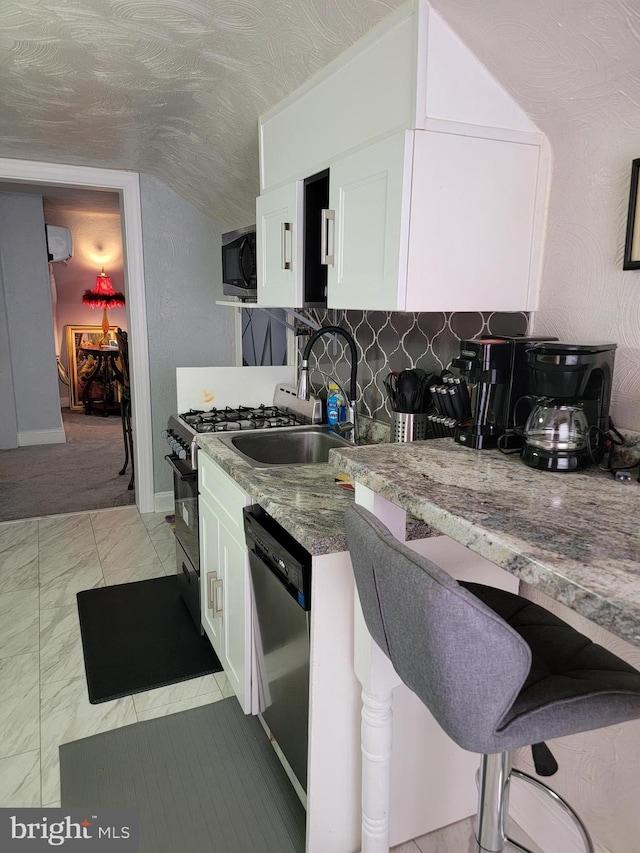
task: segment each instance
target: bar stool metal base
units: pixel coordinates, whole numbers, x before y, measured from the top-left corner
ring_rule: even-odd
[[[506,835],[506,820],[508,816],[509,785],[512,778],[520,779],[532,785],[547,795],[569,815],[580,834],[586,853],[594,853],[593,843],[583,822],[570,805],[552,789],[537,779],[523,772],[511,768],[511,754],[507,752],[488,755],[483,755],[478,777],[479,795],[475,832],[476,842],[476,853],[502,853],[506,849],[518,851],[522,853],[532,853],[529,849],[517,843]]]

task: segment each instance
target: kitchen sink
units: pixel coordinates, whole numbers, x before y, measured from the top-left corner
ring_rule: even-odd
[[[328,432],[326,426],[305,426],[274,430],[264,430],[220,437],[221,441],[254,467],[261,468],[327,463],[329,450],[336,447],[352,446],[348,440],[332,432]]]

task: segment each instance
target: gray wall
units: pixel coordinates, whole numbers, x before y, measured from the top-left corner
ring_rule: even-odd
[[[9,338],[6,308],[2,275],[2,267],[0,262],[0,449],[8,449],[17,447],[17,423]]]
[[[154,490],[159,493],[173,489],[170,470],[164,458],[169,449],[160,435],[170,415],[176,412],[176,367],[232,365],[234,361],[233,332],[233,310],[215,305],[216,300],[223,298],[221,279],[221,227],[155,178],[140,174],[150,371],[154,457]]]
[[[8,335],[8,342],[0,332],[0,356],[5,360],[8,343],[10,347],[10,371],[2,366],[2,398],[4,407],[7,382],[12,374],[17,432],[62,429],[52,317],[52,310],[42,200],[40,196],[15,193],[0,193],[0,259]]]

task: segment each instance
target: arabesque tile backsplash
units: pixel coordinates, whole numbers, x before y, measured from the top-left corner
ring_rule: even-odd
[[[430,372],[443,370],[459,352],[459,342],[482,334],[499,335],[525,334],[528,329],[528,314],[523,312],[513,313],[429,313],[345,311],[308,311],[307,316],[324,326],[339,325],[354,336],[359,355],[357,376],[359,412],[375,419],[389,423],[391,419],[390,408],[384,391],[383,380],[390,371],[413,367],[418,367]],[[327,382],[326,375],[333,377],[348,391],[350,364],[346,342],[338,336],[327,336],[316,341],[309,360],[311,385],[317,393],[324,393]],[[300,336],[299,347],[303,350],[308,337]]]

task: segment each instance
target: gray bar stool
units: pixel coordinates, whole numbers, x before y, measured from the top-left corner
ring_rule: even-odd
[[[538,775],[551,775],[558,768],[544,741],[640,718],[640,673],[604,648],[596,644],[545,609],[515,594],[478,584],[457,581],[439,567],[399,542],[379,520],[361,506],[351,505],[346,512],[347,539],[364,618],[373,639],[390,660],[400,678],[428,708],[441,727],[461,748],[481,754],[478,813],[476,824],[477,851],[499,853],[506,848],[529,852],[506,836],[509,775],[517,775],[551,795],[574,820],[589,853],[594,848],[583,824],[568,804],[539,780],[511,769],[510,749],[531,746]]]

